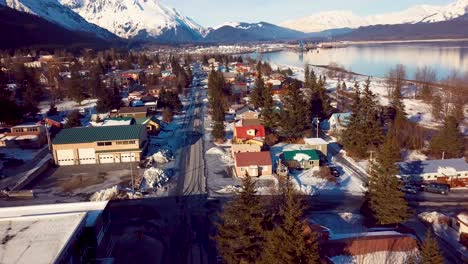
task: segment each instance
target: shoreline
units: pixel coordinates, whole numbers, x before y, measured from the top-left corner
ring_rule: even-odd
[[[377,44],[388,44],[409,43],[430,43],[451,42],[463,42],[468,41],[468,38],[462,38],[458,39],[430,39],[410,40],[374,40],[364,41],[366,40],[360,41],[340,41],[340,43],[344,43],[350,45],[356,45]]]

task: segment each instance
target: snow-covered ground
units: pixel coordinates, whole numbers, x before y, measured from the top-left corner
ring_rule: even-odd
[[[367,230],[363,223],[364,218],[360,214],[351,212],[319,212],[313,214],[309,220],[313,223],[319,224],[329,229],[330,229],[330,236],[342,234],[357,233],[368,231]]]
[[[67,100],[60,101],[56,103],[57,110],[60,111],[68,112],[77,109],[85,109],[89,111],[93,109],[96,105],[97,101],[97,99],[88,99],[90,100],[86,100],[82,101],[81,105],[75,101]],[[50,108],[50,102],[44,101],[39,104],[40,114],[45,114]]]

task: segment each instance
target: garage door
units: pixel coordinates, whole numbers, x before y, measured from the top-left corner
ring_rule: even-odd
[[[114,163],[114,161],[113,154],[103,154],[99,155],[99,160],[100,164],[113,163]]]
[[[87,148],[85,149],[78,149],[78,153],[79,159],[80,164],[95,164],[96,162],[95,149],[93,148]]]
[[[57,157],[58,165],[74,165],[74,153],[72,149],[70,150],[58,150],[56,151]]]
[[[135,153],[122,153],[121,156],[121,162],[127,162],[136,161],[135,157]]]

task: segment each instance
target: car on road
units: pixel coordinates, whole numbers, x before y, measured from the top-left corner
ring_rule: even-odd
[[[447,196],[450,191],[450,189],[448,185],[446,184],[435,183],[431,183],[425,186],[424,187],[424,191],[429,192],[442,194]]]
[[[406,186],[401,187],[401,191],[405,192],[403,193],[416,194],[417,192],[416,188],[413,188],[415,187],[408,185],[404,185]]]
[[[340,174],[336,166],[329,166],[329,170],[331,175],[335,177],[339,177],[340,175]]]

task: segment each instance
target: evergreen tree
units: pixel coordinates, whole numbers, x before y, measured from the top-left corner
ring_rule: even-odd
[[[218,230],[216,237],[215,237],[219,253],[227,264],[252,263],[258,263],[261,257],[264,246],[264,231],[261,225],[264,219],[263,214],[263,209],[258,196],[256,196],[255,183],[251,177],[247,176],[242,179],[242,186],[240,191],[234,196],[232,200],[225,205],[224,210],[220,215],[220,220],[217,224]]]
[[[369,181],[369,189],[367,195],[368,203],[373,217],[377,224],[385,225],[388,224],[399,224],[407,220],[410,215],[409,207],[402,191],[400,190],[401,184],[396,175],[399,171],[396,162],[399,158],[399,150],[395,145],[395,135],[392,133],[388,133],[377,157],[377,163],[371,174]]]
[[[305,87],[307,88],[311,86],[310,77],[310,69],[308,64],[305,65],[304,74],[304,79]]]
[[[317,238],[316,234],[304,232],[306,225],[303,221],[304,208],[298,193],[294,189],[290,180],[288,179],[285,186],[282,189],[281,200],[279,206],[279,210],[278,215],[273,219],[276,219],[273,229],[267,233],[263,256],[261,262],[266,264],[273,263],[291,264],[300,263],[320,263]]]
[[[112,92],[108,89],[105,89],[98,99],[96,107],[96,111],[99,113],[106,113],[112,110],[113,110]]]
[[[431,111],[433,116],[436,120],[440,120],[442,117],[442,101],[440,96],[434,96],[432,102],[432,111]]]
[[[281,124],[280,135],[290,138],[295,138],[302,137],[302,134],[310,122],[307,118],[307,106],[305,102],[304,97],[300,89],[300,83],[294,79],[291,84],[287,88],[286,94],[283,99],[284,104],[284,108],[281,114]]]
[[[273,100],[272,93],[272,89],[271,85],[266,85],[262,92],[262,99],[263,99],[261,115],[262,117],[262,121],[265,127],[270,131],[276,128],[278,120],[278,115],[276,111],[275,110],[275,104]]]
[[[121,95],[120,90],[116,82],[114,81],[112,84],[112,109],[120,109],[124,104],[122,100],[122,96]]]
[[[162,115],[163,121],[167,123],[168,123],[172,122],[173,118],[173,114],[171,110],[167,108],[164,108]]]
[[[81,119],[82,117],[78,110],[74,110],[68,114],[67,117],[67,121],[65,125],[65,128],[81,127]]]
[[[254,106],[256,108],[263,107],[263,100],[262,96],[264,92],[265,86],[262,76],[261,75],[256,79],[255,84],[255,88],[251,91],[250,96],[250,101]]]
[[[442,264],[444,263],[444,259],[439,248],[437,240],[432,237],[432,233],[430,229],[428,229],[426,233],[426,236],[424,241],[420,247],[421,248],[420,253],[420,263],[423,264]]]
[[[83,84],[80,76],[78,70],[74,67],[72,67],[71,72],[71,77],[69,81],[70,85],[69,84],[68,97],[71,99],[80,104],[85,99],[85,95],[83,89]]]
[[[441,158],[443,154],[445,158],[458,158],[463,157],[464,153],[464,138],[458,127],[458,123],[453,116],[448,116],[445,120],[444,125],[440,131],[433,137],[430,143],[430,150],[432,154],[436,156]]]
[[[213,139],[218,140],[224,140],[225,138],[225,129],[224,122],[222,121],[214,121],[214,124],[213,129],[211,134],[212,134]]]
[[[364,87],[363,93],[363,97],[361,103],[361,114],[363,117],[363,125],[362,127],[365,141],[364,144],[371,150],[376,150],[383,140],[383,136],[381,127],[379,123],[379,118],[377,114],[377,108],[378,104],[377,102],[376,95],[371,91],[370,87],[371,83],[370,78],[368,78]]]

